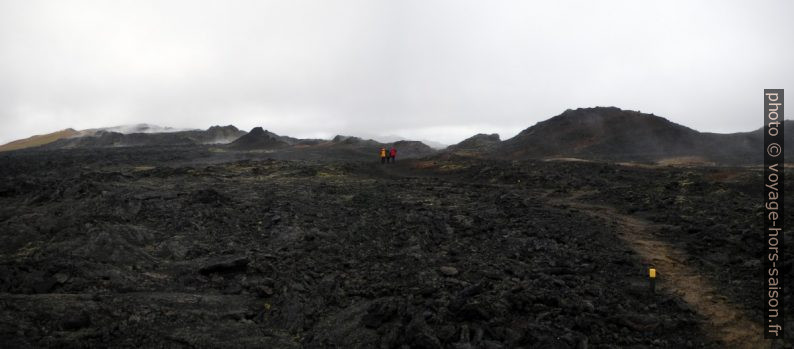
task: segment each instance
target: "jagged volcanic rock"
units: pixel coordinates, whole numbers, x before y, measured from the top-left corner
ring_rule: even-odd
[[[574,348],[597,347],[701,348],[746,347],[718,342],[706,328],[712,321],[672,288],[671,270],[660,270],[659,294],[648,293],[646,259],[625,243],[624,216],[638,217],[634,228],[654,229],[654,239],[686,253],[678,260],[711,285],[727,285],[708,295],[710,300],[726,299],[754,319],[762,318],[764,310],[756,306],[758,253],[763,247],[756,205],[761,174],[755,168],[635,166],[593,162],[511,161],[466,157],[398,161],[389,166],[374,162],[268,160],[263,152],[213,152],[197,147],[139,147],[13,151],[0,154],[0,281],[0,342],[6,347],[103,347],[378,348]]]

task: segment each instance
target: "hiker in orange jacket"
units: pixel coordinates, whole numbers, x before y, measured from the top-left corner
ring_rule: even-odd
[[[391,161],[393,164],[396,160],[397,151],[395,147],[392,147],[389,154],[391,159]]]
[[[383,165],[387,160],[387,153],[386,148],[381,148],[380,152],[381,162]]]

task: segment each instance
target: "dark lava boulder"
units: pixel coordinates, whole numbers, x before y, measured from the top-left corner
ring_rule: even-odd
[[[235,255],[233,256],[221,256],[213,258],[207,261],[198,271],[202,274],[233,272],[244,271],[249,263],[249,259],[243,255]]]
[[[289,146],[289,143],[281,139],[281,137],[276,134],[263,129],[262,127],[255,127],[247,134],[241,137],[229,144],[230,148],[238,150],[272,149],[281,148]]]

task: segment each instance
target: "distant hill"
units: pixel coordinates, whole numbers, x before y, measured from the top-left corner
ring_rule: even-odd
[[[393,143],[392,145],[398,152],[398,157],[404,156],[411,157],[419,157],[428,155],[432,154],[436,152],[432,147],[422,142],[418,141],[401,140]]]
[[[43,146],[47,149],[74,148],[124,147],[137,146],[163,146],[186,145],[228,143],[237,139],[246,133],[233,126],[214,126],[206,130],[197,130],[157,133],[132,133],[126,134],[117,132],[105,131],[101,129],[88,130],[80,132],[81,137],[63,138]]]
[[[500,136],[497,134],[477,134],[454,145],[447,147],[446,150],[455,152],[460,151],[485,152],[490,151],[494,147],[500,143]]]
[[[390,143],[385,143],[348,136],[336,136],[333,140],[313,139],[300,139],[276,134],[257,126],[249,132],[242,131],[233,126],[213,126],[206,130],[189,130],[183,131],[145,124],[91,129],[80,131],[73,131],[34,137],[30,139],[40,139],[41,143],[31,142],[21,140],[14,143],[23,143],[28,147],[38,146],[41,150],[56,149],[126,147],[146,146],[153,147],[186,146],[208,144],[216,144],[222,149],[237,151],[269,150],[268,156],[275,158],[290,159],[341,160],[359,160],[377,158],[379,148],[395,146],[398,150],[398,158],[420,157],[431,154],[437,151],[420,141],[401,140]],[[132,133],[115,132],[109,130],[123,131]],[[167,129],[169,132],[155,132]],[[45,137],[47,142],[43,145]]]
[[[401,140],[393,142],[384,143],[369,139],[365,140],[357,137],[337,135],[325,146],[331,148],[357,150],[369,155],[373,154],[377,154],[380,148],[385,148],[390,149],[393,147],[397,149],[398,153],[398,157],[418,157],[431,154],[436,152],[436,150],[420,141]]]
[[[371,137],[375,140],[384,144],[390,144],[401,141],[409,141],[410,139],[401,136],[395,135],[388,135],[386,136],[379,136]],[[418,141],[436,150],[440,149],[444,149],[448,146],[444,144],[439,142],[425,139],[422,139]]]
[[[81,133],[71,128],[66,129],[51,133],[42,135],[37,135],[27,138],[13,141],[1,146],[0,147],[0,152],[22,149],[39,146],[51,143],[60,139],[62,139],[77,136]]]
[[[387,148],[396,147],[398,154],[397,159],[422,157],[436,152],[437,151],[422,142],[402,140],[391,143],[383,143],[370,139],[364,139],[352,136],[337,135],[332,140],[300,140],[292,146],[280,149],[271,155],[277,158],[287,159],[338,160],[348,161],[365,160],[378,160],[380,148]]]
[[[71,138],[60,139],[54,142],[44,145],[43,148],[49,149],[88,148],[117,147],[146,146],[162,146],[185,145],[196,144],[189,137],[175,133],[155,133],[151,134],[141,133],[124,134],[116,132],[98,131],[93,134],[94,135]]]
[[[680,160],[699,162],[712,162],[728,164],[744,164],[759,163],[763,161],[763,134],[761,129],[750,132],[727,134],[702,133],[658,116],[611,107],[597,107],[569,110],[524,130],[514,137],[498,144],[488,151],[489,155],[502,158],[515,159],[570,157],[597,160],[626,161],[674,162]],[[787,149],[789,153],[794,145],[790,132],[786,136]],[[786,126],[792,125],[791,121],[786,121]]]
[[[327,146],[345,147],[355,147],[376,148],[380,148],[385,144],[369,139],[365,140],[361,138],[353,136],[349,136],[337,135],[330,142]]]
[[[269,131],[265,130],[261,127],[254,127],[251,131],[229,144],[229,148],[237,150],[249,150],[270,149],[274,149],[286,147],[298,140],[288,137],[283,137]]]
[[[268,150],[265,156],[282,159],[337,160],[360,160],[378,158],[379,148],[395,146],[398,151],[398,159],[427,156],[435,153],[496,158],[509,160],[574,158],[590,160],[652,162],[665,164],[688,163],[713,163],[733,165],[760,164],[763,160],[763,130],[727,134],[703,133],[675,123],[659,116],[611,107],[596,107],[569,110],[525,129],[513,138],[501,141],[498,134],[478,134],[440,151],[420,141],[398,140],[383,143],[370,139],[339,135],[330,140],[316,139],[300,139],[276,134],[257,126],[249,132],[242,131],[233,126],[213,126],[206,130],[182,130],[145,124],[78,131],[69,129],[19,140],[0,146],[0,152],[27,148],[54,149],[149,146],[158,147],[217,144],[219,149],[234,151]],[[791,155],[794,150],[794,131],[786,132],[786,152]],[[787,120],[784,125],[792,130],[794,122]]]
[[[613,160],[652,160],[657,158],[690,155],[698,140],[699,132],[671,122],[664,118],[653,115],[611,107],[598,107],[570,110],[528,128],[499,145],[496,150],[499,155],[510,158],[565,157],[578,157]]]
[[[200,130],[196,130],[179,132],[179,134],[183,135],[199,144],[226,144],[232,142],[247,134],[245,132],[231,125],[226,126],[213,126],[204,131]]]

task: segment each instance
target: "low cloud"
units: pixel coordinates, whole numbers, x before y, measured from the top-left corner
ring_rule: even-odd
[[[787,18],[794,8],[789,1],[699,3],[680,1],[659,3],[566,1],[531,4],[521,1],[233,1],[72,1],[66,2],[10,0],[0,5],[0,143],[69,127],[81,129],[145,122],[184,129],[233,124],[245,130],[257,125],[293,136],[390,135],[454,143],[477,133],[500,133],[504,139],[531,125],[572,107],[613,106],[650,112],[702,131],[729,132],[759,128],[760,91],[765,88],[790,88],[794,78],[794,49],[791,45],[794,23]]]

